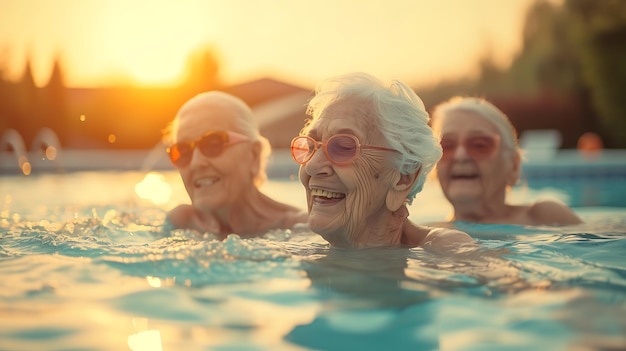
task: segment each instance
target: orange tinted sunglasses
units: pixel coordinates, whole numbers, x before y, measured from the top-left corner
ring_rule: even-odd
[[[476,135],[465,138],[460,142],[457,138],[444,137],[441,141],[441,145],[443,153],[441,159],[448,159],[453,158],[457,148],[462,145],[468,155],[473,158],[478,159],[483,159],[492,156],[497,150],[500,143],[500,139],[498,135]]]
[[[228,146],[249,140],[247,136],[235,132],[227,131],[209,131],[197,140],[189,142],[178,142],[167,148],[167,152],[173,165],[179,168],[187,166],[191,161],[195,147],[197,147],[203,155],[209,158],[212,158],[220,156]]]

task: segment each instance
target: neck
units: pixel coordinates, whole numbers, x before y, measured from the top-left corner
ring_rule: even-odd
[[[396,246],[402,243],[403,228],[408,216],[408,211],[406,206],[401,206],[399,209],[393,212],[386,210],[384,214],[376,218],[375,223],[366,222],[364,226],[360,227],[359,232],[353,232],[352,237],[354,240],[351,246],[355,248],[361,248],[381,246]]]
[[[509,215],[511,210],[511,206],[505,204],[504,199],[500,201],[483,202],[477,203],[472,201],[464,202],[457,202],[453,204],[454,208],[454,212],[453,221],[462,221],[486,223],[493,223],[501,221]]]
[[[279,227],[286,211],[292,207],[278,202],[255,189],[246,192],[244,196],[231,204],[211,213],[219,225],[219,234],[225,236],[231,233],[235,233],[243,237],[248,237],[262,234]]]

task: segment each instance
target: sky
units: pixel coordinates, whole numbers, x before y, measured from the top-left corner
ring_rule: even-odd
[[[36,84],[41,85],[47,83],[54,58],[58,57],[64,70],[66,85],[74,87],[92,87],[131,82],[141,86],[173,86],[183,78],[190,53],[202,48],[210,48],[217,56],[222,81],[230,85],[267,77],[311,87],[319,81],[334,75],[355,71],[365,71],[383,80],[398,79],[414,86],[433,84],[439,81],[477,74],[478,60],[489,54],[500,67],[507,67],[521,47],[521,37],[526,11],[535,0],[170,0],[0,0],[0,72],[4,79],[15,80],[22,76],[26,58],[30,59]]]

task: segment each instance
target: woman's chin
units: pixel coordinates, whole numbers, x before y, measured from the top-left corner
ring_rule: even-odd
[[[462,191],[452,191],[448,192],[447,197],[449,201],[453,204],[460,203],[474,202],[481,198],[481,193],[476,191],[471,191],[471,189],[466,189]]]
[[[319,214],[312,211],[309,215],[308,221],[308,225],[311,231],[315,232],[323,236],[330,233],[337,232],[340,226],[336,225],[337,220],[336,216],[331,217],[325,214]]]

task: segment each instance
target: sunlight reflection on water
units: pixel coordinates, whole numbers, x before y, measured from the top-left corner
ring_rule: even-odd
[[[161,172],[148,176],[141,172],[80,172],[61,175],[32,175],[28,177],[2,177],[0,219],[0,339],[3,348],[19,350],[41,349],[140,350],[150,347],[165,349],[341,350],[346,349],[379,350],[388,348],[469,350],[482,349],[570,349],[574,346],[608,349],[625,344],[626,268],[620,254],[626,250],[626,208],[577,208],[588,224],[563,228],[459,224],[480,241],[484,249],[479,255],[456,258],[438,256],[420,249],[335,250],[305,228],[267,233],[263,238],[243,239],[233,234],[224,240],[163,227],[166,210],[189,200],[177,172]],[[442,220],[450,209],[436,183],[429,183],[411,206],[411,217],[419,221]],[[270,180],[262,189],[280,201],[303,207],[304,191],[298,180]],[[558,189],[514,189],[518,201],[552,194],[565,200],[574,198]],[[168,201],[155,202],[140,195],[151,186],[170,190]]]
[[[172,191],[170,186],[163,175],[157,172],[149,172],[144,178],[144,179],[135,185],[135,192],[140,198],[151,201],[154,205],[162,205],[167,203],[170,199]]]

